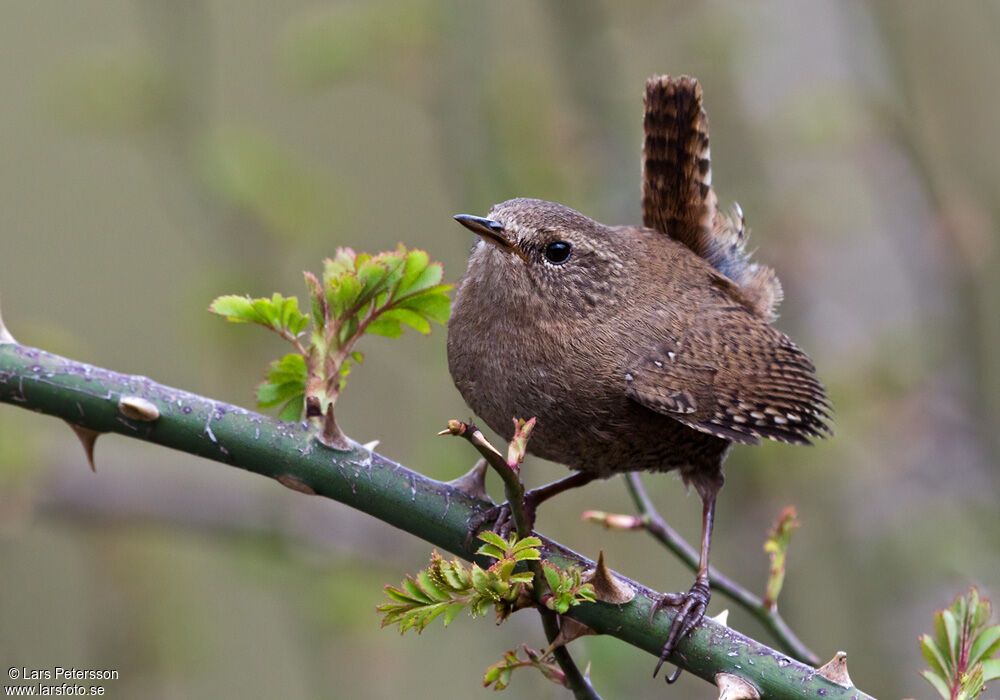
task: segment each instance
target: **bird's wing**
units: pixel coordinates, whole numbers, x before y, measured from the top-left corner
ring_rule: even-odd
[[[708,117],[702,105],[702,90],[697,81],[690,77],[654,76],[647,81],[645,94],[642,207],[644,225],[666,234],[683,244],[736,283],[741,290],[741,300],[752,312],[770,321],[782,297],[781,284],[771,268],[751,262],[745,250],[747,232],[741,211],[735,205],[732,217],[718,210],[717,197],[711,185],[711,172]]]
[[[697,430],[740,443],[755,444],[762,438],[802,444],[828,434],[829,404],[810,358],[785,335],[762,321],[741,304],[731,281],[719,275],[714,281],[711,297],[699,307],[694,322],[681,332],[671,331],[677,324],[665,315],[649,317],[655,339],[633,355],[624,377],[626,393],[632,400]]]

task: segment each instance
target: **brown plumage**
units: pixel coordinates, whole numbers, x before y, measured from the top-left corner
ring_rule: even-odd
[[[702,558],[698,578],[688,594],[664,597],[664,603],[681,606],[661,658],[700,620],[708,601],[708,553],[716,494],[723,483],[722,462],[732,443],[756,444],[761,437],[802,444],[827,433],[828,404],[810,359],[785,335],[768,324],[781,290],[771,270],[749,263],[743,249],[742,220],[735,222],[718,214],[709,179],[707,123],[696,81],[662,79],[647,86],[647,134],[643,204],[647,227],[605,226],[565,206],[534,199],[514,199],[492,207],[487,218],[460,216],[455,218],[479,235],[453,305],[448,338],[449,367],[456,385],[474,412],[506,439],[512,438],[514,417],[538,419],[527,451],[568,466],[578,474],[529,495],[530,507],[566,488],[627,471],[677,471],[704,499]]]
[[[509,440],[514,416],[539,418],[528,451],[602,478],[621,471],[681,469],[687,482],[718,481],[721,455],[730,440],[753,445],[762,437],[803,444],[825,433],[826,400],[809,358],[785,336],[748,308],[735,284],[681,244],[649,228],[605,226],[559,204],[530,199],[516,199],[494,206],[486,220],[499,224],[493,239],[485,234],[473,248],[467,273],[458,289],[449,326],[448,352],[451,374],[470,407],[493,429]],[[546,260],[546,247],[556,241],[571,245],[570,257],[559,265]]]

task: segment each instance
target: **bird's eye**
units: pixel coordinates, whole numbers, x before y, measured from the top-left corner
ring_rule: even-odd
[[[549,243],[545,249],[544,253],[547,260],[554,264],[562,264],[569,258],[571,251],[571,244],[565,241],[560,240]]]

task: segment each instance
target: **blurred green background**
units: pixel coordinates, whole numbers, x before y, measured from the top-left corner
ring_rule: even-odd
[[[6,323],[21,342],[249,407],[267,362],[285,349],[263,331],[224,323],[205,309],[223,293],[304,295],[301,275],[341,244],[376,253],[399,242],[427,249],[457,282],[472,240],[449,218],[520,194],[560,201],[606,223],[638,223],[642,87],[648,75],[690,73],[701,80],[711,121],[714,181],[723,206],[738,199],[747,215],[759,259],[776,267],[787,293],[778,325],[812,354],[836,406],[836,437],[812,449],[774,445],[733,451],[717,520],[713,564],[759,592],[766,574],[765,533],[784,505],[796,504],[803,525],[792,542],[781,612],[823,659],[844,648],[858,686],[880,697],[931,697],[916,641],[936,610],[973,584],[1000,595],[1000,329],[997,234],[1000,223],[1000,5],[994,2],[745,2],[373,0],[369,2],[105,1],[9,0],[0,21],[0,282]],[[538,620],[520,615],[502,627],[465,618],[417,637],[378,629],[381,587],[426,563],[429,545],[336,503],[307,498],[245,473],[110,435],[97,443],[97,475],[88,470],[74,435],[57,421],[0,405],[0,665],[116,668],[122,678],[106,683],[110,697],[177,698],[476,697],[484,669],[520,642],[544,644]],[[353,372],[337,413],[348,434],[435,478],[454,479],[474,460],[466,444],[432,437],[448,418],[470,416],[447,374],[443,328],[431,335],[365,339],[366,364]],[[661,590],[687,589],[692,574],[641,534],[609,533],[579,521],[584,508],[630,512],[623,483],[609,480],[566,495],[542,508],[538,529],[591,557],[603,548],[611,565]],[[577,641],[576,655],[606,698],[715,697],[712,688],[689,676],[670,692],[649,678],[654,659],[611,639]],[[664,515],[687,537],[697,538],[700,504],[672,475],[645,479]],[[568,698],[535,672],[517,673],[507,698]],[[754,621],[717,595],[709,612],[731,607],[730,625],[771,642]],[[531,485],[563,476],[563,467],[531,460],[525,468]]]

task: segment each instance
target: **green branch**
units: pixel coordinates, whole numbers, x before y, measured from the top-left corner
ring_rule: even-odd
[[[149,378],[121,374],[76,362],[14,342],[8,334],[0,334],[0,401],[61,418],[73,425],[100,432],[116,433],[166,446],[269,477],[294,490],[335,499],[365,512],[459,556],[472,559],[475,545],[466,541],[467,523],[492,505],[473,498],[447,484],[427,478],[352,442],[350,451],[333,451],[316,442],[305,424],[281,422],[248,410],[152,382]],[[706,620],[683,642],[671,661],[691,673],[711,682],[719,672],[741,676],[759,689],[762,698],[869,698],[855,688],[838,685],[817,674],[815,670],[726,627]],[[648,620],[656,592],[630,581],[638,593],[630,603],[619,605],[596,603],[576,606],[567,614],[599,633],[613,636],[657,656],[671,625],[670,610]],[[542,558],[560,567],[594,568],[594,563],[552,541],[543,539]],[[140,412],[128,409],[135,403],[144,407]]]

